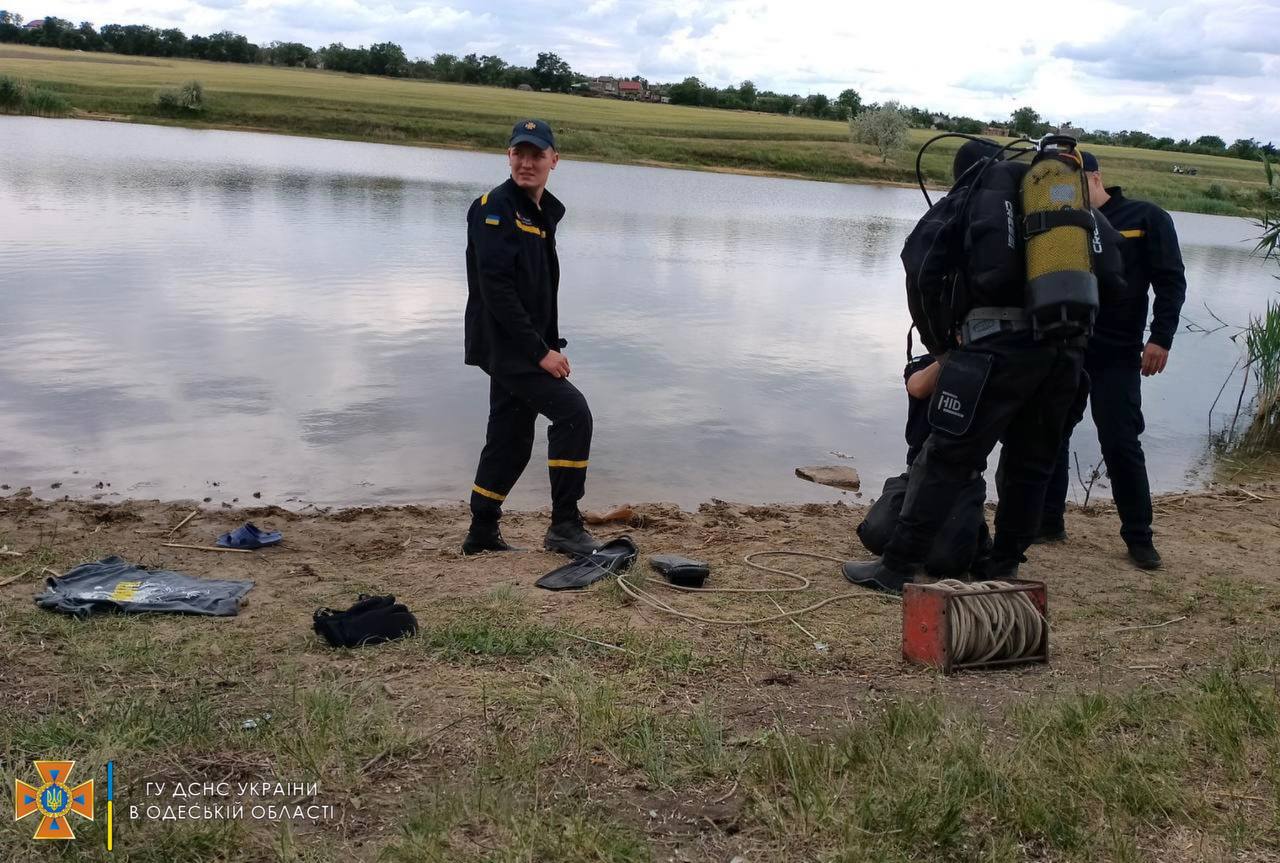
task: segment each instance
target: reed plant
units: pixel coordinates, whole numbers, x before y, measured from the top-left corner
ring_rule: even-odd
[[[1280,301],[1271,301],[1263,314],[1251,318],[1243,336],[1248,362],[1256,386],[1254,414],[1242,439],[1245,445],[1254,449],[1280,449]]]
[[[0,76],[0,113],[24,114],[51,117],[64,116],[70,112],[71,106],[65,97],[57,93],[32,87],[23,79],[11,76]]]

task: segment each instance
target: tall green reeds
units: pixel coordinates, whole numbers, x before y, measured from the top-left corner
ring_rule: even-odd
[[[1264,314],[1251,318],[1242,335],[1246,353],[1246,365],[1256,385],[1254,415],[1239,442],[1248,449],[1280,450],[1280,301],[1268,301]],[[1267,185],[1263,192],[1263,213],[1259,224],[1263,231],[1256,249],[1266,259],[1276,258],[1280,247],[1280,186],[1270,158],[1264,158],[1264,168]]]
[[[1263,315],[1251,318],[1243,334],[1249,368],[1256,384],[1255,402],[1256,408],[1248,429],[1241,440],[1249,448],[1280,449],[1280,301],[1270,301]]]
[[[9,76],[0,76],[0,113],[26,114],[51,117],[64,116],[70,112],[70,105],[66,98],[59,94],[49,91],[32,88],[22,79]]]

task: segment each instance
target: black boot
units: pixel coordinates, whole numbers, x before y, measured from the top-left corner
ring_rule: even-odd
[[[502,536],[497,522],[484,522],[473,519],[469,531],[462,544],[461,550],[464,555],[473,555],[485,552],[503,552],[519,550],[507,543]]]
[[[1017,579],[1020,565],[1026,559],[1022,556],[1012,559],[997,559],[993,558],[987,563],[982,580],[997,581],[1008,581]]]
[[[841,567],[844,577],[850,582],[856,585],[900,596],[905,585],[912,582],[915,574],[915,567],[904,570],[892,569],[884,563],[882,557],[872,561],[846,561]]]
[[[1033,544],[1064,543],[1068,538],[1064,523],[1061,519],[1053,521],[1043,521],[1039,527],[1032,541]]]
[[[577,516],[572,518],[553,522],[545,535],[544,546],[546,550],[567,554],[573,557],[584,557],[591,554],[603,544],[585,530],[581,517]]]
[[[1162,565],[1162,558],[1151,542],[1146,543],[1136,543],[1128,545],[1128,553],[1135,565],[1142,569],[1147,570],[1159,569]]]

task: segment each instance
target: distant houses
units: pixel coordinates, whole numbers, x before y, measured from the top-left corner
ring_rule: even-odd
[[[599,76],[588,81],[585,88],[578,88],[584,95],[638,101],[660,102],[667,101],[659,92],[650,88],[644,79],[621,79],[611,76]]]
[[[28,21],[23,27],[23,29],[30,30],[41,29],[44,25],[45,19],[41,18]]]

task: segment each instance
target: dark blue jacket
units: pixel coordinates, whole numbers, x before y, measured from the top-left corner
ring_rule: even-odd
[[[549,191],[542,194],[540,207],[512,180],[508,181],[473,202],[467,214],[468,242],[466,253],[468,297],[465,312],[465,362],[491,373],[529,371],[551,350],[564,347],[558,331],[558,299],[559,267],[555,243],[556,227],[565,214],[565,208]]]
[[[1169,214],[1153,203],[1125,198],[1119,186],[1106,189],[1111,198],[1099,209],[1124,238],[1120,245],[1125,271],[1125,287],[1118,295],[1104,296],[1089,349],[1141,349],[1148,322],[1148,288],[1154,288],[1155,298],[1148,341],[1169,350],[1177,330],[1186,293],[1184,267],[1175,228]]]

